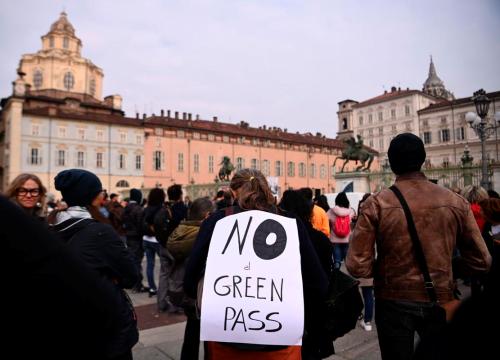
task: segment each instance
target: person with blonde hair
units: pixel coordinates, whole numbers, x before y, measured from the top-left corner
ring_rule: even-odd
[[[184,280],[184,289],[187,295],[193,298],[197,299],[198,283],[203,275],[213,233],[217,222],[226,216],[249,210],[259,210],[278,214],[273,195],[265,178],[260,171],[252,169],[241,169],[232,177],[230,184],[230,189],[236,199],[235,206],[219,210],[206,219],[202,224],[188,262],[186,268]],[[297,227],[300,246],[301,264],[301,268],[303,287],[305,323],[305,332],[314,331],[314,326],[310,326],[317,322],[315,309],[320,308],[326,296],[328,281],[310,240],[304,225],[301,221],[297,221]],[[301,359],[301,346],[282,346],[258,344],[243,344],[225,343],[208,341],[206,345],[207,359],[283,359],[291,360]],[[310,345],[311,352],[316,351],[319,355],[319,343]],[[309,334],[308,341],[313,342],[318,338]]]
[[[6,192],[6,196],[16,203],[30,215],[44,220],[44,209],[46,194],[46,189],[39,178],[36,175],[28,173],[24,173],[17,176],[11,183]]]
[[[479,205],[480,202],[489,198],[487,191],[480,186],[473,185],[469,185],[461,191],[461,195],[470,203],[472,212],[477,223],[482,233],[483,229],[484,231],[485,220],[481,212],[481,208]]]

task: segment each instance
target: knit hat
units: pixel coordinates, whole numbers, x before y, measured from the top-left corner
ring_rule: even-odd
[[[426,154],[423,142],[419,137],[411,133],[404,133],[396,136],[391,142],[388,151],[388,155],[390,166],[393,172],[398,175],[416,171],[420,171],[421,167],[425,160]]]
[[[493,198],[489,198],[480,202],[479,204],[487,221],[488,221],[494,224],[500,224],[500,199]]]
[[[55,188],[61,192],[65,202],[70,206],[85,206],[91,204],[92,200],[102,191],[102,184],[98,177],[93,173],[85,170],[77,169],[71,169],[69,170],[64,170],[57,174],[54,180]]]
[[[130,191],[130,200],[133,201],[138,202],[136,203],[141,203],[142,199],[142,193],[140,190],[133,188]]]

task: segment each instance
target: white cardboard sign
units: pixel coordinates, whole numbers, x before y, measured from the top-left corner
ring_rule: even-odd
[[[304,311],[301,266],[298,234],[296,220],[262,211],[252,210],[225,217],[217,222],[211,239],[204,280],[201,315],[201,327],[200,340],[206,341],[230,342],[275,345],[301,345],[304,326]]]

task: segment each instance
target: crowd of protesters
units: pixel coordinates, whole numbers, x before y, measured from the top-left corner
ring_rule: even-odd
[[[365,308],[358,324],[365,330],[371,332],[374,310],[382,359],[411,359],[415,352],[414,337],[417,332],[421,340],[415,354],[423,358],[443,358],[452,353],[454,326],[465,331],[470,312],[481,306],[483,310],[497,307],[492,299],[498,300],[500,235],[500,200],[497,193],[475,186],[467,186],[458,194],[429,181],[420,170],[425,160],[425,152],[421,139],[411,134],[401,134],[392,140],[388,153],[391,168],[397,176],[394,188],[363,196],[356,210],[352,207],[346,193],[339,193],[331,205],[323,194],[314,198],[311,189],[286,190],[278,201],[273,195],[265,178],[258,170],[244,169],[235,173],[227,189],[219,191],[213,199],[205,197],[192,200],[183,195],[182,186],[175,183],[166,190],[154,187],[146,196],[138,189],[132,189],[124,200],[120,194],[107,194],[97,176],[89,171],[77,169],[64,170],[55,177],[53,186],[63,195],[59,201],[48,195],[44,185],[35,174],[22,174],[13,180],[0,201],[2,212],[2,236],[8,242],[9,263],[18,270],[10,280],[20,297],[10,305],[15,309],[27,305],[28,290],[38,289],[37,298],[44,297],[42,304],[52,311],[52,321],[66,330],[57,335],[66,341],[65,347],[56,345],[47,334],[35,335],[39,354],[67,356],[71,358],[132,359],[132,346],[138,342],[137,321],[133,306],[125,290],[156,296],[158,312],[185,312],[187,319],[181,359],[198,359],[200,323],[195,304],[199,280],[203,276],[212,234],[216,223],[226,216],[249,210],[260,210],[297,219],[304,301],[305,327],[302,346],[261,346],[241,348],[215,342],[205,343],[205,358],[210,359],[248,358],[291,359],[322,359],[334,353],[333,342],[325,336],[323,315],[325,298],[332,272],[344,270],[359,279]],[[456,319],[446,324],[434,316],[434,305],[444,305],[457,297],[457,277],[470,285],[475,302],[465,301],[456,313]],[[426,283],[411,229],[413,223],[431,281]],[[28,311],[25,321],[50,321],[42,311]],[[483,345],[492,336],[484,332],[484,337],[470,337]],[[159,279],[154,276],[157,257],[160,261]],[[20,334],[13,329],[11,336],[14,342]],[[407,201],[407,210],[396,191]],[[49,305],[49,298],[60,307]],[[28,266],[19,270],[19,262]],[[40,323],[32,328],[40,332]],[[145,255],[146,269],[141,268]],[[49,297],[48,290],[59,298]],[[435,339],[443,339],[438,347]],[[25,281],[39,282],[32,286]]]

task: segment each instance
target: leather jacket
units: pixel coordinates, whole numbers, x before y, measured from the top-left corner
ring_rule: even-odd
[[[469,203],[462,197],[429,181],[422,172],[413,172],[398,176],[395,184],[401,192],[409,205],[428,265],[430,275],[440,302],[445,303],[453,299],[454,286],[452,268],[452,257],[455,246],[460,250],[462,264],[472,273],[487,272],[491,264],[491,258],[473,215]],[[347,270],[355,277],[367,278],[374,277],[375,294],[376,298],[407,301],[426,302],[430,301],[424,285],[423,277],[415,257],[404,212],[395,194],[390,189],[385,189],[367,199],[364,203],[353,234],[346,261]]]

